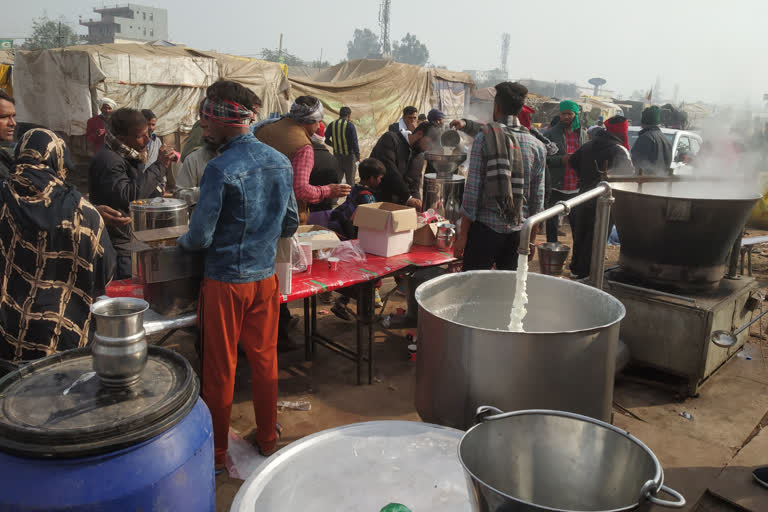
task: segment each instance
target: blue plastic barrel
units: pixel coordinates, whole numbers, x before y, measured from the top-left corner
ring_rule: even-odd
[[[0,496],[0,511],[206,511],[215,511],[215,479],[213,469],[213,442],[211,416],[205,404],[198,398],[199,385],[193,373],[188,380],[194,388],[181,394],[184,383],[161,384],[169,389],[168,402],[151,397],[147,409],[152,421],[136,421],[142,415],[140,409],[134,418],[128,413],[110,423],[97,424],[98,431],[81,433],[78,437],[71,436],[73,416],[92,414],[91,404],[70,397],[82,386],[81,397],[91,396],[86,387],[93,387],[101,400],[105,394],[109,399],[107,410],[117,402],[123,409],[133,404],[146,405],[147,390],[134,391],[135,396],[112,396],[113,390],[98,389],[98,383],[91,379],[66,394],[66,409],[46,417],[43,426],[30,425],[27,433],[13,424],[15,408],[22,407],[4,396],[0,397]],[[62,352],[59,363],[46,364],[41,360],[0,380],[0,395],[5,389],[19,391],[24,400],[35,400],[23,386],[26,379],[58,364],[66,369],[77,362],[77,358]],[[150,346],[150,359],[161,357],[169,368],[182,359],[186,365],[184,372],[193,371],[180,355]],[[48,372],[55,378],[69,380],[67,372]],[[24,422],[40,417],[40,413],[34,410]],[[80,357],[90,357],[85,349],[76,349]],[[41,435],[47,435],[52,441],[42,446]],[[162,381],[164,377],[158,372],[154,379]],[[58,445],[54,441],[57,435],[61,438]],[[78,450],[88,455],[78,457]],[[120,423],[131,417],[131,423]],[[62,396],[56,401],[61,406]]]

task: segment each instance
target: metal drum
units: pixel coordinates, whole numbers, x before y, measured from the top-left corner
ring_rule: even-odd
[[[133,231],[141,231],[185,225],[189,224],[189,207],[187,201],[180,199],[159,197],[151,199],[138,200],[130,202],[130,213]]]
[[[480,407],[477,425],[463,436],[459,449],[459,456],[471,486],[471,494],[476,501],[474,510],[480,512],[571,512],[575,511],[608,512],[628,511],[647,501],[659,506],[682,508],[687,503],[680,494],[665,486],[662,467],[653,452],[635,437],[609,424],[576,414],[545,410],[527,410],[505,413],[491,407]],[[668,493],[675,501],[661,500],[657,494]],[[490,412],[495,416],[482,416]]]
[[[461,217],[460,210],[463,197],[465,182],[465,178],[458,174],[450,174],[444,177],[440,177],[435,173],[426,173],[424,177],[423,210],[432,209],[454,224]]]
[[[0,510],[31,511],[177,510],[214,511],[215,493],[212,428],[210,413],[199,397],[199,382],[187,360],[172,351],[152,346],[140,380],[130,387],[120,389],[105,387],[94,371],[90,348],[70,350],[31,363],[0,380],[0,466],[3,470]]]
[[[240,488],[231,507],[230,512],[269,511],[274,512],[319,511],[378,511],[390,503],[399,503],[415,511],[468,512],[472,510],[465,477],[456,454],[462,431],[423,423],[402,421],[376,421],[343,426],[310,435],[280,450],[261,465]]]
[[[424,283],[417,289],[419,346],[416,379],[416,409],[424,421],[465,429],[473,425],[476,408],[489,403],[506,410],[551,409],[571,411],[607,421],[611,418],[615,364],[620,322],[626,313],[624,307],[617,299],[598,289],[579,283],[534,273],[528,275],[528,312],[524,322],[525,332],[508,332],[510,312],[516,286],[516,272],[498,271],[472,271],[445,275]]]
[[[733,184],[721,182],[677,182],[673,183],[645,183],[640,190],[637,184],[623,183],[612,184],[615,201],[613,214],[621,244],[619,264],[622,270],[639,284],[682,292],[711,290],[717,287],[726,272],[729,255],[736,239],[740,237],[751,210],[760,196],[752,191],[732,192]]]

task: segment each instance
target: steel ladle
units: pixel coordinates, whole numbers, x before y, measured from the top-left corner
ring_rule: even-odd
[[[722,330],[718,330],[713,333],[710,340],[716,345],[723,348],[727,348],[733,346],[737,341],[737,336],[743,331],[751,326],[767,313],[768,315],[768,310],[766,310],[748,323],[734,332],[731,332]]]

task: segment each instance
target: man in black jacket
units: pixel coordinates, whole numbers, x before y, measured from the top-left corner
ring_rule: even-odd
[[[314,153],[314,163],[309,180],[309,184],[315,186],[321,186],[333,184],[339,184],[341,179],[344,175],[341,171],[339,164],[338,155],[331,154],[327,146],[327,129],[320,122],[320,127],[316,133],[310,138]],[[328,197],[317,203],[308,205],[310,212],[328,211],[334,209],[335,199]]]
[[[641,122],[642,127],[637,140],[632,148],[631,155],[633,165],[645,175],[669,176],[672,160],[672,148],[670,143],[662,132],[659,126],[661,121],[661,110],[656,105],[643,110]]]
[[[404,108],[402,118],[397,122],[390,125],[388,130],[395,133],[400,133],[404,139],[411,133],[414,131],[419,124],[418,117],[418,111],[416,107],[412,106],[408,106]]]
[[[582,193],[592,189],[609,174],[614,175],[633,175],[634,171],[627,146],[628,120],[618,115],[605,121],[605,129],[596,130],[592,139],[570,156],[569,163],[578,176],[579,189]],[[572,209],[570,218],[573,238],[573,252],[570,268],[573,277],[581,278],[590,274],[592,246],[594,235],[594,225],[596,213],[596,201],[590,201]]]
[[[431,124],[425,122],[416,127],[412,132],[406,136],[394,131],[388,131],[378,140],[371,153],[371,158],[375,158],[384,164],[386,173],[376,194],[377,200],[402,204],[420,209],[422,201],[411,193],[407,180],[411,151],[415,153],[429,151],[433,141],[428,135]]]
[[[163,192],[162,184],[173,155],[173,148],[164,145],[160,149],[157,161],[148,167],[145,165],[149,135],[146,119],[140,111],[126,108],[120,108],[112,114],[105,136],[105,143],[96,154],[91,162],[89,170],[89,199],[93,204],[109,206],[128,217],[130,201],[161,196]],[[131,278],[131,263],[130,252],[119,246],[130,242],[132,234],[131,227],[127,225],[122,227],[108,227],[109,235],[118,257],[115,279]]]

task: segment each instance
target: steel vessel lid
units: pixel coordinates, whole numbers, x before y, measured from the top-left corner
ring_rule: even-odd
[[[199,383],[188,361],[176,352],[150,345],[147,364],[138,383],[127,389],[105,388],[93,372],[90,348],[73,349],[30,363],[0,380],[0,450],[21,456],[59,458],[80,457],[113,451],[142,442],[166,431],[180,421],[194,405],[199,393]]]
[[[175,198],[155,197],[157,198],[135,200],[130,203],[130,211],[151,211],[155,212],[172,211],[180,210],[189,208],[188,203],[184,200]]]
[[[460,174],[453,174],[446,176],[438,176],[437,173],[425,173],[423,177],[427,180],[436,180],[459,183],[460,182],[464,182],[466,178]]]
[[[313,434],[280,450],[261,465],[240,488],[231,507],[231,512],[261,510],[280,512],[304,510],[354,510],[377,511],[389,503],[400,503],[414,510],[439,510],[443,512],[468,512],[472,510],[465,476],[458,458],[458,445],[463,432],[450,428],[425,423],[402,421],[374,421],[343,426]]]

